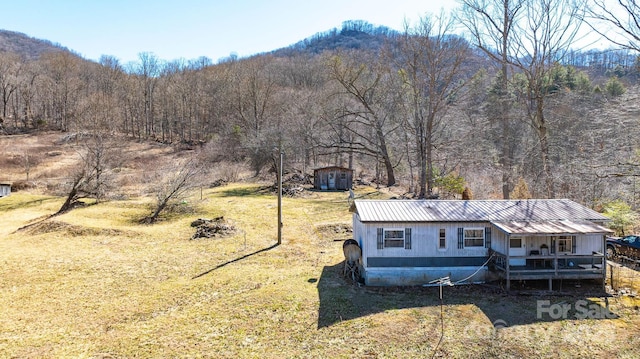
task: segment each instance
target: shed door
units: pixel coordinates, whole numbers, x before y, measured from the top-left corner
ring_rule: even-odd
[[[331,189],[336,189],[336,174],[335,172],[331,172],[329,173],[328,182],[328,188]]]

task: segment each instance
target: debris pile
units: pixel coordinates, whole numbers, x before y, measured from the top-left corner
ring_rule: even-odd
[[[236,228],[231,224],[227,223],[222,216],[212,219],[198,219],[192,222],[191,226],[196,228],[196,233],[190,238],[193,240],[203,238],[215,238],[224,237],[232,235],[236,232]]]
[[[297,185],[293,184],[285,183],[282,188],[282,192],[284,196],[293,197],[298,197],[304,194],[305,190],[302,186]],[[276,185],[276,189],[277,191],[277,187]]]
[[[306,191],[304,187],[300,185],[288,183],[282,183],[282,192],[283,196],[288,197],[301,197],[305,195]],[[273,194],[278,194],[278,187],[277,183],[265,188],[268,191]]]
[[[311,185],[314,183],[313,182],[308,174],[294,173],[289,179],[285,179],[285,183],[294,184],[307,185]]]
[[[212,188],[224,186],[228,184],[228,181],[224,179],[217,179],[210,184],[210,188]]]

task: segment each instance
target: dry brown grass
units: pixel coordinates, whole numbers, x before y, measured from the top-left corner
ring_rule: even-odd
[[[63,204],[60,197],[42,195],[38,185],[0,200],[0,357],[35,358],[143,358],[174,357],[197,358],[411,358],[438,357],[464,358],[581,357],[636,357],[640,324],[637,298],[629,296],[607,297],[609,307],[618,318],[602,320],[568,318],[561,320],[536,318],[537,299],[546,299],[553,303],[574,303],[585,298],[601,309],[608,304],[584,282],[582,292],[546,297],[506,295],[495,287],[446,287],[442,313],[437,288],[374,288],[357,286],[341,277],[342,259],[341,241],[350,236],[351,217],[346,193],[311,193],[283,200],[283,244],[276,247],[276,197],[260,184],[232,184],[195,193],[192,199],[155,225],[139,225],[138,220],[150,213],[153,200],[140,195],[145,175],[159,168],[158,163],[176,155],[168,147],[151,143],[129,143],[121,155],[129,160],[118,170],[116,182],[127,199],[91,205],[47,220]],[[73,143],[58,144],[61,134],[52,133],[43,136],[0,138],[0,150],[18,155],[26,151],[42,155],[31,176],[55,189],[66,169],[74,163],[77,153]],[[231,221],[238,230],[236,236],[189,241],[195,230],[189,224],[198,217],[212,218],[220,216]],[[14,158],[0,165],[3,180],[18,181],[25,176]],[[234,180],[243,178],[242,169],[220,167],[212,170],[212,178]],[[385,198],[395,195],[391,189],[360,188],[355,195],[364,198]],[[496,330],[492,323],[503,319],[509,327]]]
[[[603,320],[553,320],[536,318],[536,302],[540,297],[506,295],[493,287],[445,287],[444,338],[436,350],[441,331],[438,288],[372,288],[355,286],[341,277],[342,250],[340,241],[351,220],[345,193],[314,193],[301,198],[284,198],[283,244],[274,248],[276,228],[276,199],[256,185],[235,184],[204,191],[204,200],[192,199],[196,214],[172,214],[154,226],[140,225],[136,221],[149,213],[150,200],[146,198],[109,202],[78,209],[44,222],[37,222],[60,207],[60,198],[18,193],[0,200],[0,214],[4,220],[0,234],[0,357],[37,358],[142,358],[175,357],[196,358],[421,358],[433,356],[458,358],[585,357],[637,357],[640,322],[637,304],[626,297],[609,297],[609,307],[619,318]],[[189,225],[194,218],[219,216],[232,220],[240,232],[234,237],[189,241],[194,229]],[[544,297],[553,303],[570,302],[585,298],[604,306],[601,298],[579,293],[571,296]],[[496,331],[491,323],[502,318],[509,326]],[[27,230],[16,230],[31,223]]]
[[[630,294],[636,297],[640,292],[640,267],[634,262],[618,259],[617,261],[609,264],[607,268],[607,284],[611,287],[613,291],[625,294]]]

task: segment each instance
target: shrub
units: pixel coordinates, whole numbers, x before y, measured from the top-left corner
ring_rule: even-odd
[[[533,198],[528,188],[528,186],[524,178],[520,177],[517,184],[516,185],[513,190],[510,194],[510,198],[515,199],[529,199]]]
[[[616,77],[611,77],[605,86],[605,92],[608,96],[613,97],[617,97],[623,95],[626,91],[625,87],[624,86],[620,80]]]

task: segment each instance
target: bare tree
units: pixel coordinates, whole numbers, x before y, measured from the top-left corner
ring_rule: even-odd
[[[346,56],[334,56],[330,62],[329,69],[331,78],[336,81],[340,89],[338,94],[343,96],[344,101],[332,117],[331,121],[333,130],[336,136],[329,146],[338,149],[343,148],[351,151],[381,159],[386,171],[387,186],[393,186],[396,182],[391,147],[387,144],[388,138],[398,127],[395,112],[400,103],[399,83],[394,90],[392,82],[397,81],[393,73],[379,64],[368,64]]]
[[[42,74],[41,65],[35,61],[30,63],[23,63],[18,77],[18,81],[16,93],[12,102],[12,111],[14,119],[14,126],[18,128],[18,123],[22,121],[22,126],[26,128],[31,127],[36,128],[38,125],[38,119],[42,119],[41,115],[35,115],[35,111],[38,101],[38,93],[47,91],[41,91],[40,80],[45,77]],[[39,102],[46,102],[46,99],[41,98]]]
[[[509,199],[512,183],[513,146],[514,138],[511,114],[511,99],[509,87],[509,58],[511,35],[514,24],[521,16],[524,0],[462,0],[463,8],[460,14],[461,22],[469,31],[476,46],[500,66],[499,87],[495,97],[496,102],[495,113],[500,122],[502,130],[501,137],[499,162],[502,174],[502,193],[504,199]]]
[[[518,23],[517,30],[514,34],[514,47],[511,53],[511,61],[522,73],[526,79],[526,88],[522,98],[526,111],[528,121],[537,134],[540,150],[540,156],[545,182],[545,195],[552,199],[555,195],[555,189],[549,141],[548,122],[546,115],[547,99],[555,93],[549,92],[548,82],[555,63],[561,60],[568,51],[580,27],[584,7],[579,0],[543,0],[539,2],[528,2],[524,18]]]
[[[232,100],[232,112],[237,128],[244,140],[244,146],[256,176],[271,160],[273,147],[282,145],[283,141],[282,130],[282,123],[284,108],[276,95],[280,89],[277,82],[272,66],[274,59],[269,57],[251,59],[242,64],[233,63],[233,88],[231,92]]]
[[[589,26],[596,32],[614,44],[640,53],[640,3],[636,0],[592,0],[587,9],[586,18],[594,21],[586,21]]]
[[[118,149],[118,145],[116,141],[103,134],[96,133],[94,134],[75,134],[76,140],[83,142],[80,153],[80,161],[67,184],[67,191],[66,200],[56,214],[61,214],[67,212],[77,206],[82,204],[81,199],[92,198],[99,202],[104,199],[113,182],[111,174],[111,170],[116,167],[122,160],[122,156]]]
[[[25,172],[26,178],[25,180],[28,182],[32,166],[34,165],[33,161],[30,155],[28,150],[25,150],[22,156],[23,162],[23,168]]]
[[[71,130],[73,125],[77,125],[76,121],[80,118],[78,110],[80,99],[83,94],[83,87],[88,84],[79,75],[83,64],[77,56],[67,52],[61,52],[45,53],[42,58],[44,68],[46,74],[44,82],[49,95],[45,97],[48,103],[47,110],[50,115],[52,123],[55,127],[65,132]]]
[[[498,61],[515,67],[516,71],[524,77],[524,84],[520,89],[520,100],[525,112],[524,117],[536,134],[544,183],[544,192],[547,197],[554,197],[555,193],[552,163],[550,156],[549,130],[546,110],[548,97],[555,95],[548,87],[554,65],[566,55],[580,28],[585,8],[584,0],[562,0],[518,1],[498,0],[487,2],[465,1],[468,16],[472,21],[470,27],[475,34],[475,40],[490,52],[492,47],[497,45],[501,52],[500,56],[494,55]],[[498,32],[499,36],[490,36],[491,31]]]
[[[3,123],[7,118],[11,98],[18,87],[17,81],[20,66],[19,65],[20,60],[18,55],[11,53],[0,53],[0,99],[2,108],[0,114],[0,130],[3,126]]]
[[[126,85],[125,91],[126,97],[127,116],[130,122],[130,130],[133,135],[139,138],[144,135],[146,137],[152,137],[156,135],[158,125],[156,121],[157,89],[162,67],[162,63],[158,57],[152,53],[145,52],[138,54],[140,63],[131,63],[128,68],[130,76],[125,79]]]
[[[89,94],[87,109],[89,113],[90,126],[100,126],[104,128],[108,128],[111,133],[118,132],[125,134],[127,133],[126,122],[124,119],[124,112],[121,100],[123,96],[123,81],[126,75],[117,58],[102,55],[99,61],[101,66],[96,66],[93,70],[91,74],[95,81],[95,90]]]
[[[156,198],[156,202],[155,207],[151,215],[142,219],[141,223],[155,223],[160,215],[170,204],[182,200],[193,189],[201,185],[201,179],[200,177],[203,172],[203,167],[194,157],[174,164],[160,171],[161,175],[161,179],[155,188],[152,188]]]
[[[469,58],[470,50],[466,40],[452,35],[453,19],[442,13],[439,17],[424,17],[414,29],[407,28],[400,40],[398,50],[394,57],[398,63],[406,97],[408,112],[408,126],[415,139],[415,152],[420,171],[419,187],[419,198],[425,198],[433,195],[436,170],[434,151],[442,141],[442,134],[446,125],[444,118],[448,107],[460,93],[467,80],[463,70],[463,63]]]

